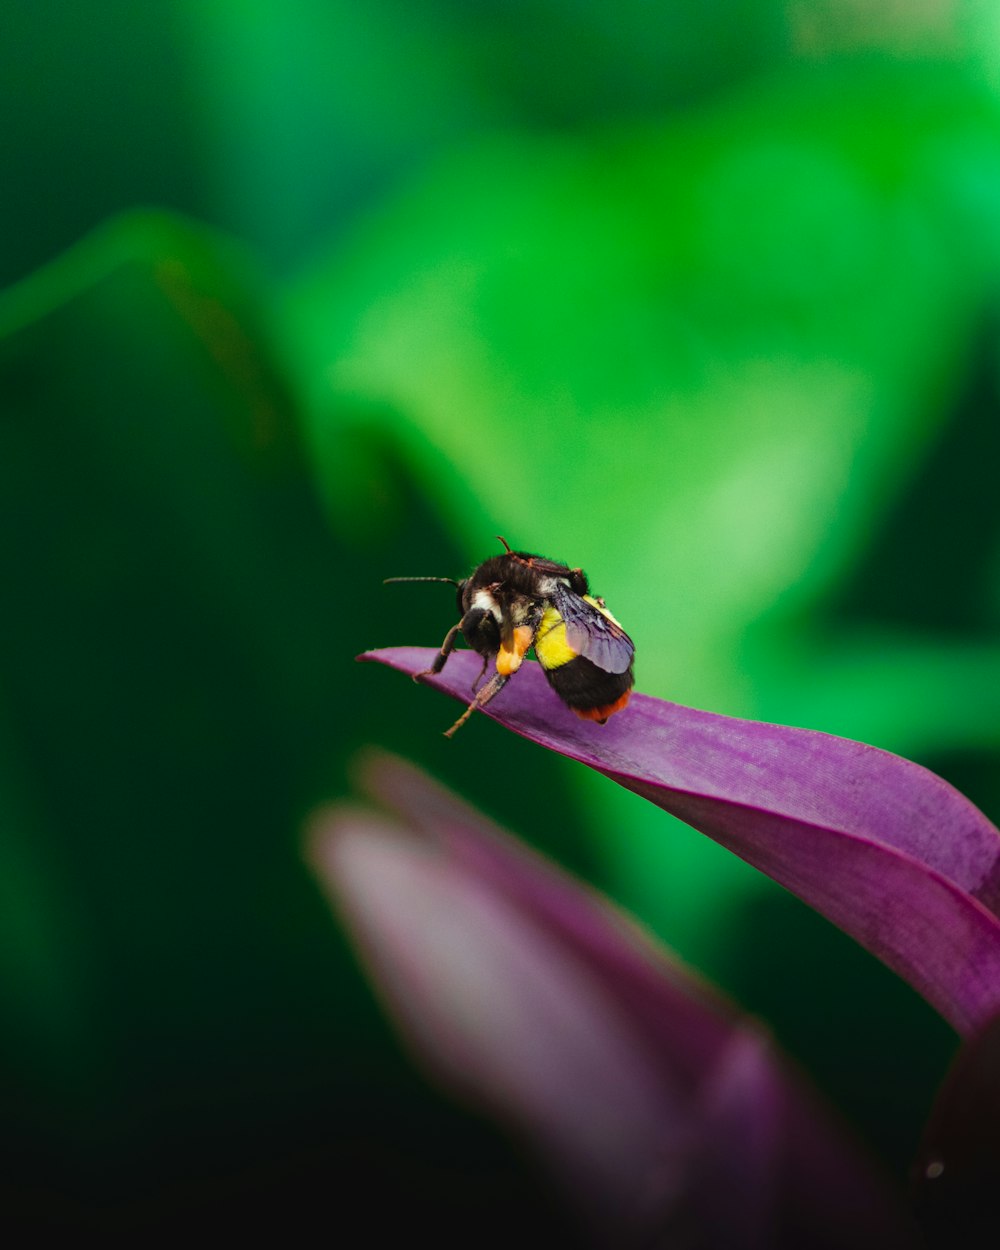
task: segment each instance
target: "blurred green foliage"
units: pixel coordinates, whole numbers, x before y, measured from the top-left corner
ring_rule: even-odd
[[[454,614],[442,588],[380,586],[387,574],[462,574],[496,548],[494,536],[583,566],[637,641],[640,688],[670,699],[857,736],[933,765],[995,817],[1000,810],[1000,517],[995,496],[1000,245],[1000,61],[992,6],[743,0],[710,6],[574,3],[174,3],[7,6],[0,52],[4,195],[0,239],[0,505],[3,509],[0,711],[0,992],[6,1210],[28,1220],[134,1231],[156,1220],[231,1219],[234,1205],[284,1222],[335,1202],[346,1219],[375,1177],[413,1222],[490,1205],[548,1220],[544,1199],[487,1130],[437,1102],[400,1057],[299,857],[307,812],[348,787],[351,756],[371,740],[408,754],[610,892],[767,1020],[900,1173],[952,1042],[932,1012],[824,924],[683,826],[477,720],[445,744],[451,709],[389,673],[351,663],[367,646],[439,642]]]

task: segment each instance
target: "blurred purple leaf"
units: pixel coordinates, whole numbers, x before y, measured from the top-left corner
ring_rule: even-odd
[[[371,756],[364,771],[364,786],[390,811],[387,815],[343,804],[317,816],[310,838],[310,858],[353,934],[386,1006],[418,1055],[446,1086],[505,1120],[549,1167],[572,1206],[602,1244],[724,1247],[873,1246],[909,1245],[908,1226],[868,1164],[803,1084],[783,1065],[766,1033],[691,975],[603,899],[503,833],[411,767],[386,755]]]
[[[485,708],[485,714],[525,737],[595,769],[694,826],[773,878],[852,936],[912,985],[962,1034],[970,1033],[1000,1009],[1000,833],[971,802],[935,774],[909,761],[867,745],[813,731],[724,717],[638,694],[603,727],[579,720],[561,704],[536,664],[525,664],[507,688]],[[441,675],[421,679],[465,703],[481,662],[472,652],[456,652]],[[435,652],[424,648],[395,648],[365,653],[360,659],[379,662],[412,675],[428,668]]]
[[[914,1202],[926,1244],[929,1248],[990,1243],[997,1235],[997,1197],[1000,1192],[1000,1017],[999,1013],[962,1046],[938,1095],[927,1124],[914,1169]]]

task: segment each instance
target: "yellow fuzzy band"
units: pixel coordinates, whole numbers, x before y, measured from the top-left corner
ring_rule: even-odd
[[[549,606],[545,611],[536,636],[534,645],[536,657],[543,668],[551,670],[561,666],[576,658],[578,653],[569,646],[566,635],[566,626],[561,616],[553,606]]]

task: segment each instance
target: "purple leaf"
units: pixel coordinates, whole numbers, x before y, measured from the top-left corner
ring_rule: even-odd
[[[604,726],[582,721],[561,704],[536,664],[526,664],[484,713],[543,746],[586,764],[694,826],[772,877],[856,939],[912,985],[962,1034],[968,1034],[1000,1009],[1000,833],[966,798],[926,768],[876,748],[814,731],[741,720],[687,708],[639,694]],[[422,680],[466,703],[481,662],[471,652],[456,652],[442,674]],[[376,661],[412,675],[428,668],[435,652],[418,647],[368,652],[359,659]]]
[[[1000,1015],[996,1016],[963,1045],[938,1095],[927,1124],[914,1169],[914,1203],[928,1248],[961,1245],[989,1245],[997,1235],[997,1196],[1000,1191]]]
[[[309,855],[356,940],[384,1000],[416,1052],[445,1085],[500,1116],[532,1146],[599,1241],[616,1246],[674,1244],[738,1247],[907,1245],[906,1226],[872,1173],[806,1088],[782,1066],[767,1035],[670,958],[610,904],[498,830],[408,765],[386,756],[373,756],[365,769],[366,787],[391,810],[386,816],[343,804],[316,818]]]

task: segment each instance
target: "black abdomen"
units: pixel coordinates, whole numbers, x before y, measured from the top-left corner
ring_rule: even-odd
[[[635,679],[631,667],[625,673],[608,673],[581,655],[564,664],[544,671],[549,682],[561,699],[573,710],[588,719],[602,721],[625,706]]]

